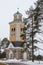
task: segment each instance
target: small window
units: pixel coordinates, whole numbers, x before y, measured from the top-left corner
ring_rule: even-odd
[[[14,30],[15,32],[15,27]]]
[[[13,32],[13,27],[12,30]]]
[[[15,28],[12,28],[11,30],[12,32],[11,31],[11,36],[15,36]]]
[[[15,28],[12,28],[13,33],[15,30]]]

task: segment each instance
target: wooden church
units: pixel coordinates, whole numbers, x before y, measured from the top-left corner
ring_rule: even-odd
[[[22,14],[20,13],[19,12],[18,10],[17,13],[14,14],[14,20],[8,24],[10,24],[10,39],[9,37],[10,41],[11,42],[16,46],[20,46],[25,42],[25,38],[23,38],[23,35],[21,38],[21,34],[25,33],[24,32],[24,28],[25,26],[22,20]]]
[[[10,27],[10,35],[9,39],[11,43],[10,42],[6,49],[6,58],[9,59],[15,59],[13,58],[19,59],[23,59],[25,55],[25,58],[27,58],[27,54],[26,52],[23,56],[24,51],[23,53],[24,49],[23,46],[26,41],[26,40],[23,35],[24,33],[24,28],[25,26],[23,22],[22,14],[18,11],[14,14],[14,20],[13,21],[9,23]],[[21,35],[22,35],[22,36],[21,37]]]

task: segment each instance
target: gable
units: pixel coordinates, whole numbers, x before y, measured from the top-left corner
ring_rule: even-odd
[[[10,45],[6,48],[14,48],[13,44],[11,43],[8,44]]]

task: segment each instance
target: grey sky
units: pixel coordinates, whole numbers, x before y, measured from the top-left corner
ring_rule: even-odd
[[[3,39],[5,37],[9,38],[9,24],[8,23],[13,20],[13,15],[17,10],[18,7],[19,9],[19,10],[22,14],[23,16],[27,15],[25,13],[26,9],[27,11],[32,4],[34,7],[34,2],[36,2],[36,0],[0,0],[0,38]]]

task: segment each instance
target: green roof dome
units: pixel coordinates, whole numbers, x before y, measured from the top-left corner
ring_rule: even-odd
[[[15,14],[21,14],[22,15],[18,10]]]
[[[22,15],[18,10],[14,15],[14,16],[18,14],[18,15]]]
[[[16,14],[21,14],[18,10]]]

